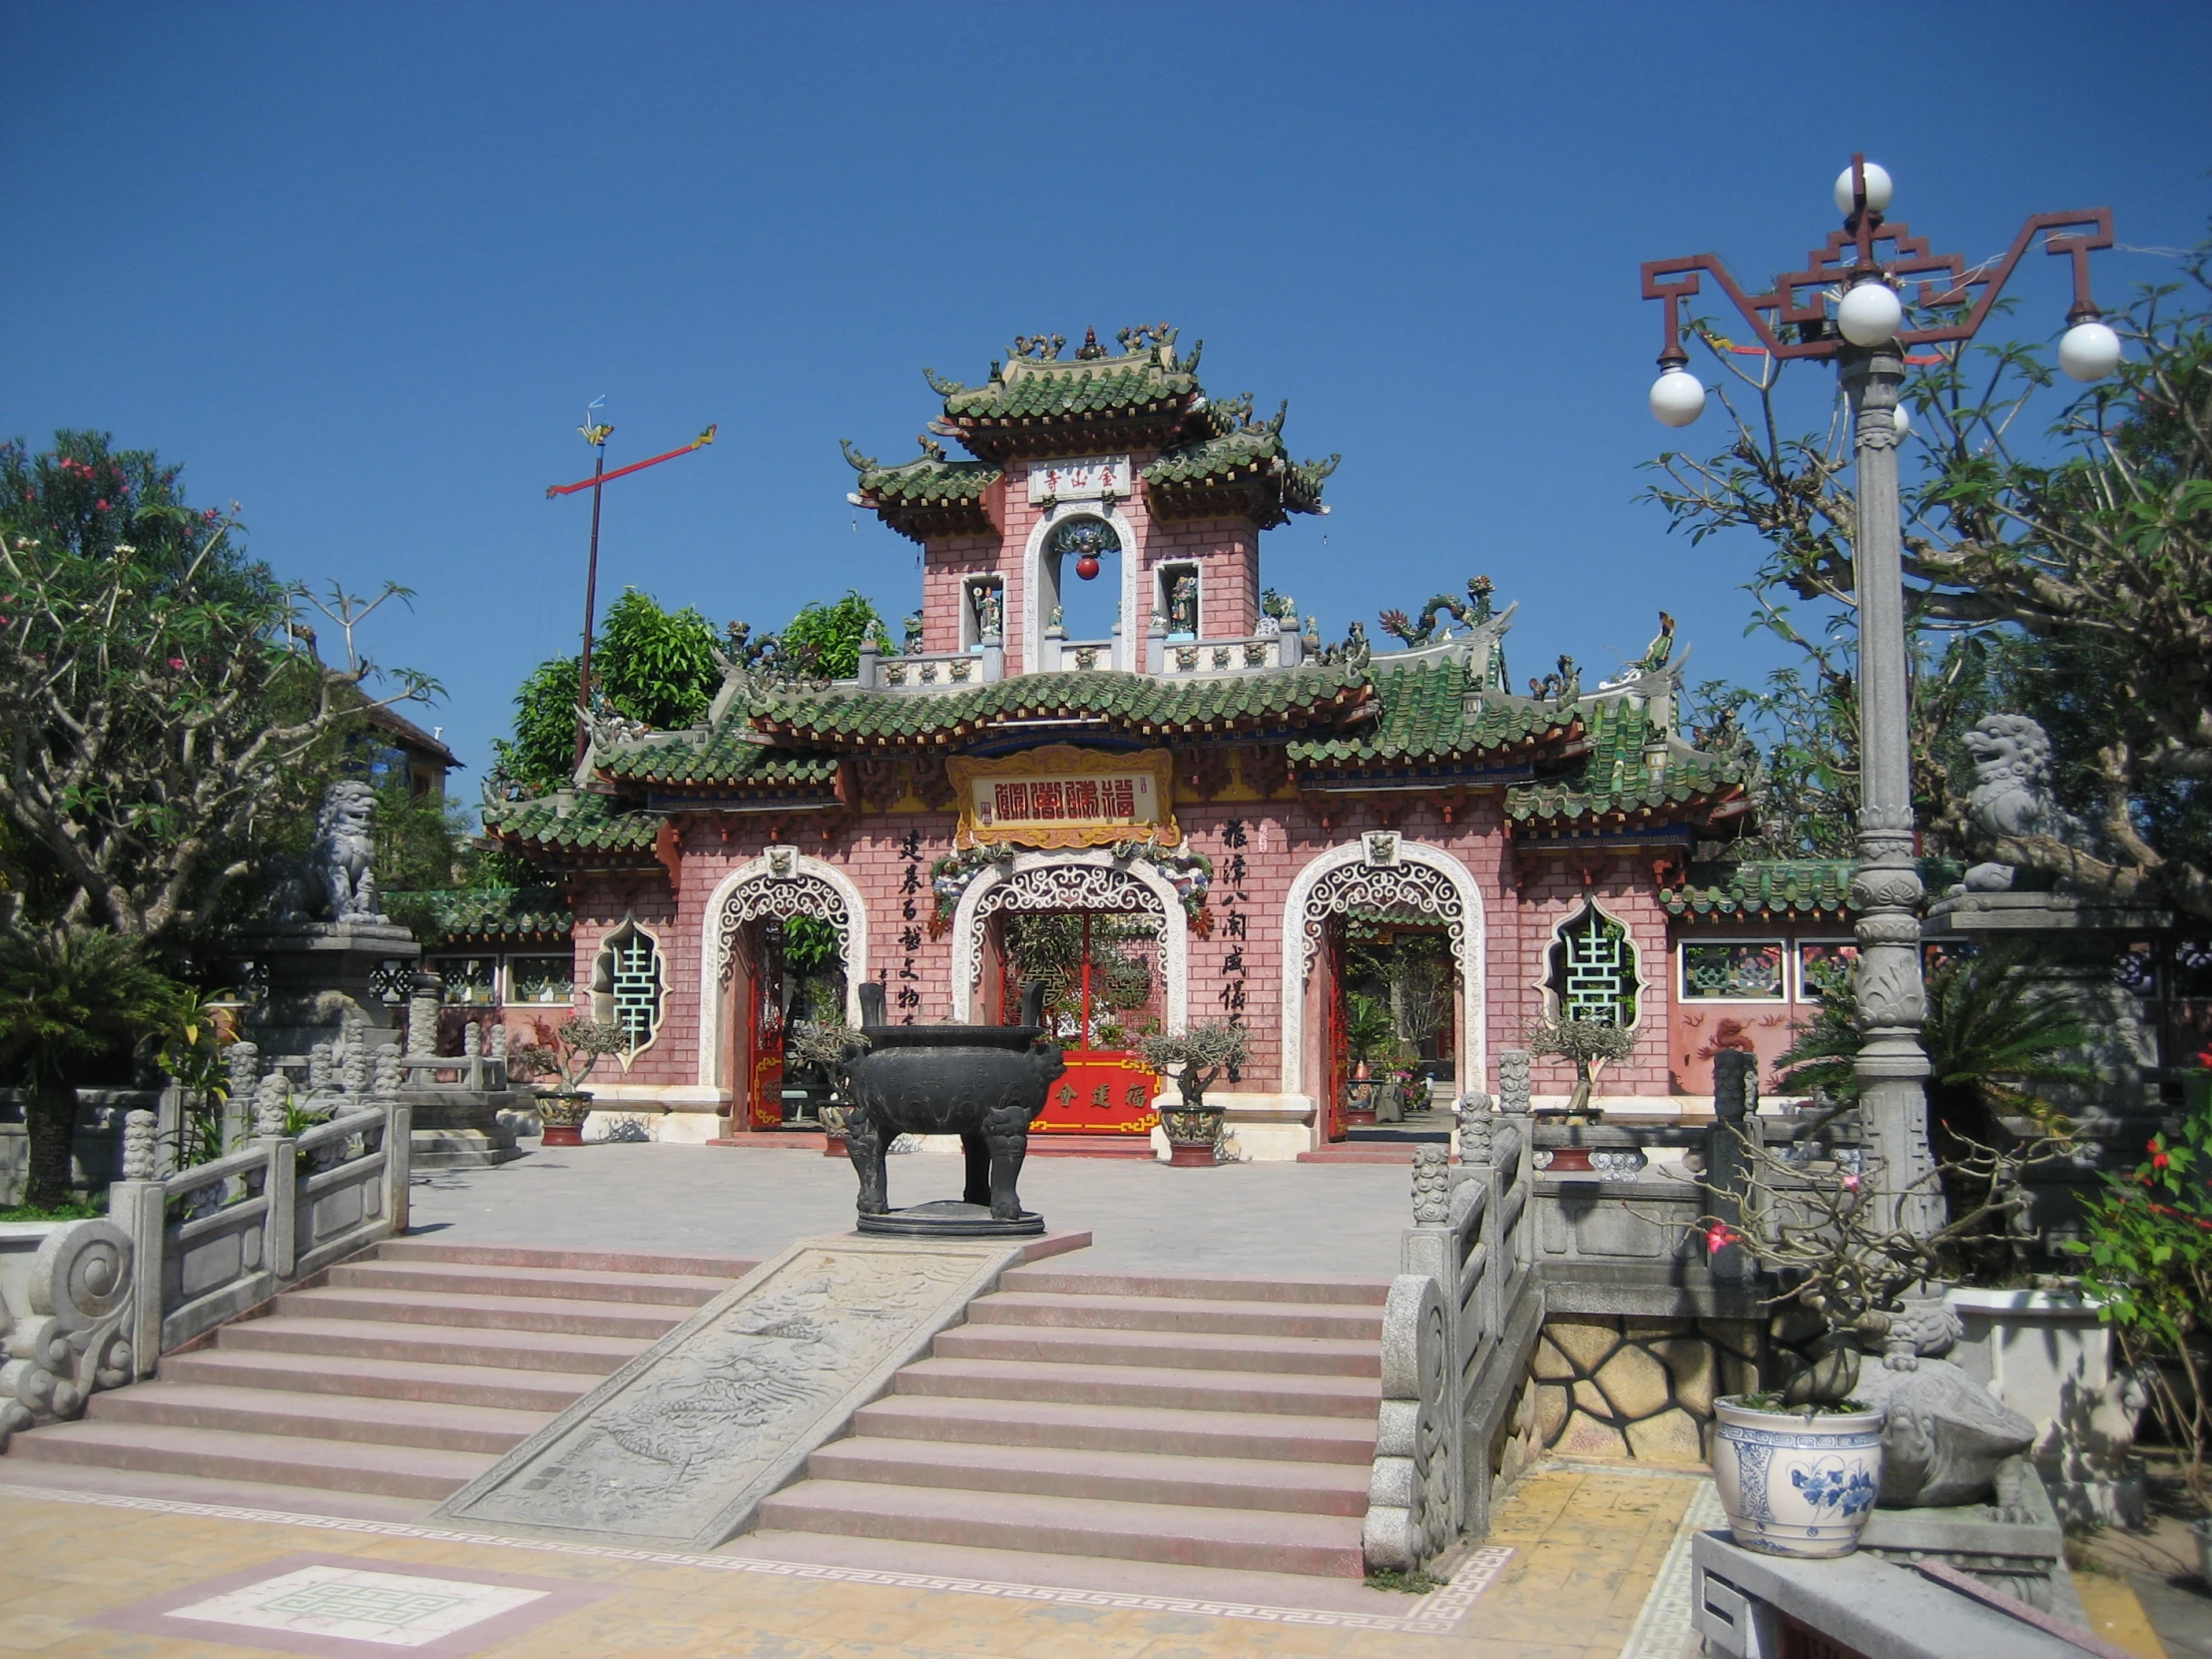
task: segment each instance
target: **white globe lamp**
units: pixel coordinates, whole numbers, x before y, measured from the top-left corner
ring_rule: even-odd
[[[2099,320],[2089,319],[2077,323],[2062,336],[2058,348],[2060,365],[2068,376],[2078,382],[2092,382],[2106,377],[2116,369],[2123,355],[2121,339],[2111,327]]]
[[[1652,413],[1665,427],[1680,428],[1695,422],[1701,416],[1706,400],[1706,389],[1697,377],[1680,366],[1664,371],[1653,384],[1649,396]]]
[[[1912,429],[1912,424],[1909,408],[1901,402],[1894,406],[1892,413],[1894,434],[1897,440],[1901,441],[1909,435]]]
[[[1903,307],[1898,295],[1888,284],[1879,280],[1860,281],[1845,292],[1838,309],[1838,324],[1845,338],[1855,345],[1871,347],[1886,343],[1896,336],[1903,317]]]
[[[1864,166],[1866,201],[1869,209],[1878,214],[1886,213],[1893,196],[1893,182],[1886,170],[1877,164],[1867,162]],[[1848,217],[1853,212],[1855,195],[1852,169],[1847,167],[1837,178],[1833,195],[1837,210]]]

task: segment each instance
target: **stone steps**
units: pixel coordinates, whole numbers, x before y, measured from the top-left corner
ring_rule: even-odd
[[[50,1485],[362,1518],[414,1516],[450,1494],[757,1264],[730,1259],[392,1240],[330,1272],[319,1286],[280,1294],[266,1315],[223,1327],[208,1346],[164,1358],[155,1381],[94,1395],[83,1420],[20,1432],[10,1440],[0,1477]]]
[[[1213,1301],[1147,1296],[1074,1295],[1025,1291],[1006,1291],[977,1301],[969,1310],[969,1323],[1168,1332],[1200,1332],[1229,1335],[1352,1340],[1372,1344],[1381,1339],[1381,1310],[1229,1300]]]
[[[763,1502],[760,1524],[782,1538],[805,1534],[1209,1568],[1354,1578],[1364,1573],[1361,1539],[1380,1404],[1380,1322],[1387,1281],[1082,1273],[1061,1265],[1014,1268],[919,1360],[898,1372],[892,1392],[855,1412],[852,1435],[816,1451],[804,1479]]]
[[[772,1528],[1022,1551],[1333,1577],[1358,1577],[1364,1572],[1360,1520],[1347,1517],[1111,1501],[1098,1499],[810,1479],[770,1497],[761,1505],[761,1523]]]

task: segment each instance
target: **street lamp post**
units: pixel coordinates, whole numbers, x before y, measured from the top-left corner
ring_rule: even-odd
[[[1866,1035],[1855,1061],[1869,1150],[1882,1169],[1884,1221],[1924,1235],[1941,1224],[1943,1199],[1932,1180],[1925,1087],[1930,1065],[1920,1038],[1926,1012],[1911,777],[1908,651],[1903,578],[1898,446],[1906,425],[1900,403],[1909,346],[1966,341],[1974,334],[2023,255],[2040,235],[2049,254],[2072,259],[2075,295],[2059,350],[2061,365],[2076,380],[2100,379],[2119,362],[2119,342],[2090,299],[2087,255],[2112,244],[2109,210],[2035,216],[2026,221],[2004,257],[1969,269],[1958,255],[1936,256],[1903,225],[1884,222],[1894,187],[1888,173],[1856,154],[1834,191],[1844,226],[1764,293],[1747,294],[1713,254],[1647,263],[1642,269],[1643,296],[1665,301],[1664,346],[1650,400],[1654,415],[1669,427],[1686,426],[1702,413],[1706,390],[1687,369],[1680,305],[1709,274],[1773,357],[1833,359],[1850,402],[1855,444],[1854,582],[1858,613],[1861,794],[1853,899],[1859,950],[1855,989]],[[1928,326],[1911,326],[1899,291],[1918,280],[1914,301]]]

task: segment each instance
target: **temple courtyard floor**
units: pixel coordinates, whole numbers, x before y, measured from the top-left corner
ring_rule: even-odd
[[[605,1142],[567,1149],[542,1149],[504,1167],[424,1173],[412,1186],[412,1232],[450,1242],[675,1252],[766,1258],[798,1238],[850,1231],[856,1182],[849,1162],[805,1149],[763,1149]],[[1095,1241],[1080,1257],[1083,1270],[1388,1277],[1396,1272],[1399,1233],[1411,1223],[1410,1164],[1242,1163],[1207,1169],[1176,1169],[1150,1160],[1032,1156],[1020,1174],[1021,1201],[1054,1231],[1089,1231]],[[960,1196],[964,1166],[957,1155],[918,1153],[888,1160],[889,1202],[904,1206]]]
[[[1508,1659],[1687,1659],[1700,1650],[1690,1627],[1689,1541],[1722,1519],[1704,1468],[1555,1461],[1535,1468],[1502,1494],[1487,1538],[1438,1564],[1443,1583],[1411,1593],[1335,1580],[835,1537],[746,1535],[705,1554],[491,1534],[441,1520],[339,1519],[82,1484],[12,1485],[0,1464],[0,1656],[208,1659],[260,1651],[328,1656],[415,1653],[443,1659],[709,1655],[730,1659],[1234,1659],[1252,1655],[1490,1655]],[[852,1224],[851,1167],[810,1151],[610,1143],[545,1151],[500,1168],[424,1173],[412,1187],[412,1235],[464,1245],[517,1245],[766,1258],[798,1238],[842,1233]],[[1149,1162],[1044,1157],[1023,1170],[1021,1196],[1054,1232],[1090,1232],[1094,1242],[1055,1263],[1095,1271],[1382,1278],[1395,1272],[1398,1235],[1410,1219],[1409,1165],[1250,1164],[1184,1171]],[[2121,1567],[2082,1585],[2100,1636],[2146,1659],[2198,1650],[2161,1646]],[[914,1153],[890,1162],[893,1204],[958,1196],[958,1158]]]

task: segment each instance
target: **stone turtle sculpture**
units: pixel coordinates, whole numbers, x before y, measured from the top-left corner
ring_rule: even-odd
[[[1050,1084],[1066,1071],[1058,1048],[1041,1022],[1044,984],[1025,985],[1021,1026],[886,1024],[883,986],[869,981],[858,988],[864,1044],[847,1044],[843,1066],[849,1110],[844,1141],[859,1181],[857,1208],[861,1232],[1041,1232],[1042,1219],[1023,1211],[1016,1191],[1030,1123],[1043,1108]],[[967,1210],[930,1216],[889,1210],[884,1159],[891,1143],[900,1134],[959,1134],[967,1157],[963,1205],[988,1208],[989,1222]]]

